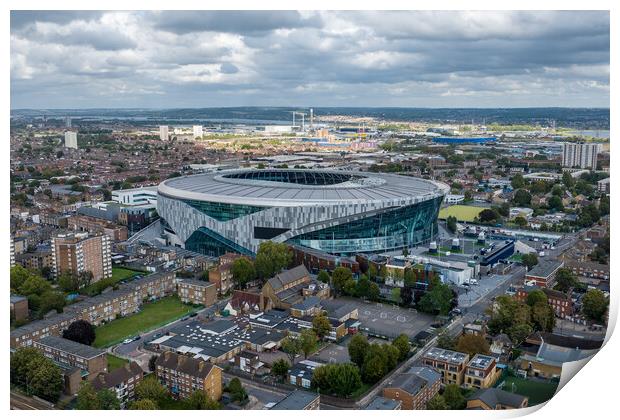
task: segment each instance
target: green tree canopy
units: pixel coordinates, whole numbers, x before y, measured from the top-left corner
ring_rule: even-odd
[[[285,379],[287,375],[290,368],[290,364],[284,359],[279,359],[273,363],[272,366],[271,373],[277,377],[278,377],[283,380]]]
[[[472,334],[464,334],[459,337],[456,346],[456,350],[460,352],[469,354],[471,358],[476,354],[483,354],[488,355],[490,352],[489,344],[484,337],[478,335]]]
[[[266,279],[270,278],[277,273],[286,268],[291,264],[293,258],[292,253],[287,245],[283,243],[277,243],[269,241],[265,241],[260,244],[256,255],[255,264],[256,272],[261,279]]]
[[[609,304],[609,300],[601,291],[596,289],[591,290],[587,291],[583,298],[582,307],[582,313],[588,318],[595,321],[603,321],[604,316],[608,309]]]
[[[356,333],[351,339],[348,346],[348,351],[351,362],[360,367],[362,366],[368,349],[369,345],[368,341],[366,337],[360,333]]]
[[[330,333],[331,329],[331,324],[329,320],[325,315],[321,314],[314,317],[312,323],[313,329],[319,339],[322,339]]]
[[[399,350],[399,360],[401,361],[405,360],[408,356],[411,349],[408,336],[404,334],[401,334],[393,340],[392,345]]]
[[[243,257],[244,258],[239,258],[232,262],[231,271],[236,288],[241,289],[245,289],[248,283],[256,278],[256,270],[254,265],[250,259]]]

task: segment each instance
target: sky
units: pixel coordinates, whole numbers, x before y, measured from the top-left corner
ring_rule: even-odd
[[[246,106],[483,107],[609,107],[610,28],[608,11],[495,11],[465,12],[435,11],[161,11],[11,11],[11,108],[177,108]]]

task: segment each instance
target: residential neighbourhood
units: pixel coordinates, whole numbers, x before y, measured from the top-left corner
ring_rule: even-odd
[[[566,364],[591,357],[602,348],[610,323],[611,247],[609,108],[594,107],[564,108],[464,107],[362,107],[355,103],[336,107],[134,107],[11,107],[10,125],[10,355],[11,409],[98,410],[500,410],[533,408],[552,399],[567,374]],[[244,65],[220,62],[203,68],[198,79],[175,67],[166,68],[185,83],[243,84]],[[25,39],[45,27],[63,26],[48,12],[21,15],[30,29],[11,26],[11,39]],[[342,67],[363,80],[369,66],[382,72],[390,66],[364,55],[356,57],[361,73]],[[254,38],[298,30],[284,27],[244,32],[227,49]],[[205,34],[205,45],[211,45],[213,34],[186,25],[182,31]],[[201,28],[215,18],[197,12]],[[333,29],[311,41],[332,40]],[[311,25],[327,24],[328,11]],[[165,33],[175,45],[181,41],[167,29]],[[232,31],[216,39],[231,43]],[[12,57],[22,68],[23,55]],[[112,19],[118,12],[100,12]]]

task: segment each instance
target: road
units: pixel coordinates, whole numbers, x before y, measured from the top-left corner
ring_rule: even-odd
[[[44,402],[22,394],[18,393],[14,391],[10,391],[10,406],[11,410],[50,410],[55,409],[53,404]]]

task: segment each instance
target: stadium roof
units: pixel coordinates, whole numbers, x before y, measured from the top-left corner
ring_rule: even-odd
[[[301,204],[324,203],[346,203],[394,200],[423,201],[446,194],[450,190],[447,185],[434,181],[400,175],[326,170],[279,169],[243,169],[171,178],[161,183],[158,190],[160,194],[174,198],[236,204],[272,206],[297,206]]]

